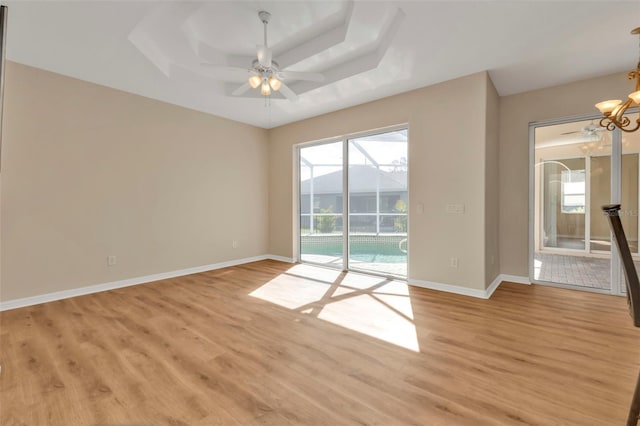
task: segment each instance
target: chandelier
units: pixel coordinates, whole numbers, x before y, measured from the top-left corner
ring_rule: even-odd
[[[605,116],[600,120],[600,125],[610,131],[615,129],[616,127],[626,132],[634,132],[640,128],[640,114],[634,125],[625,113],[630,106],[640,106],[640,58],[636,69],[628,73],[628,80],[635,80],[635,87],[634,92],[630,93],[626,102],[622,103],[622,100],[609,100],[598,103],[594,106]],[[631,31],[631,34],[640,35],[640,26]]]

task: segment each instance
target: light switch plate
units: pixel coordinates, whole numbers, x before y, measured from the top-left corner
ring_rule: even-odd
[[[465,210],[465,205],[463,204],[447,204],[446,207],[446,212],[452,214],[464,214]]]

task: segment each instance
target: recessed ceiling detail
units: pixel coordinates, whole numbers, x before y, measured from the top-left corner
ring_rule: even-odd
[[[273,13],[274,30],[281,30],[274,43],[269,44],[281,71],[300,71],[321,73],[326,77],[321,81],[304,81],[290,77],[284,82],[298,95],[374,69],[378,66],[392,42],[405,16],[404,12],[399,8],[381,4],[372,12],[381,18],[377,27],[353,19],[353,0],[343,3],[335,3],[340,7],[336,10],[329,9],[315,21],[303,16],[300,22],[289,22],[296,18],[289,15],[278,16],[277,11]],[[236,26],[227,34],[227,38],[244,40],[236,47],[226,47],[219,39],[221,35],[210,29],[222,18],[220,11],[205,5],[189,3],[170,3],[161,5],[145,16],[129,34],[129,41],[167,77],[183,76],[188,72],[216,81],[224,81],[223,92],[225,96],[262,97],[259,90],[237,90],[246,82],[255,57],[255,46],[251,55],[246,55],[246,40],[254,37],[253,45],[261,43],[262,37],[255,37],[255,29],[261,29],[262,25],[248,7],[243,9],[252,20],[252,31],[246,31],[244,27]],[[224,66],[245,68],[247,76],[225,70]],[[281,93],[273,91],[272,98],[284,98]],[[282,31],[288,27],[293,27],[294,31]],[[217,66],[207,68],[203,63]]]
[[[632,54],[637,48],[637,40],[629,36],[629,29],[637,27],[640,2],[610,1],[605,9],[599,1],[440,1],[386,0],[374,1],[328,0],[104,1],[5,0],[9,10],[6,59],[67,76],[249,124],[270,128],[487,70],[499,94],[503,96],[618,72],[622,76],[636,65]],[[257,16],[259,10],[271,12],[267,38],[280,68],[290,71],[323,73],[323,84],[290,80],[285,83],[300,96],[295,103],[275,98],[267,109],[263,98],[228,96],[247,80],[224,75],[202,66],[202,62],[248,69],[256,55],[256,45],[263,43],[263,27]]]

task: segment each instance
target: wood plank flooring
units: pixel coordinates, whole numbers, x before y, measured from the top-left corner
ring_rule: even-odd
[[[0,313],[0,425],[352,425],[623,425],[640,363],[640,330],[633,328],[623,298],[545,287],[503,283],[489,301],[409,287],[399,283],[272,261],[260,262],[44,304]]]

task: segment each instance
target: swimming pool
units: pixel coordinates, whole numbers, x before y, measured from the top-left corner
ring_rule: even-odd
[[[406,246],[406,235],[401,234],[399,235],[351,235],[350,240],[349,255],[352,260],[369,263],[407,263]],[[342,235],[327,235],[318,234],[314,235],[301,236],[301,255],[318,255],[335,257],[337,258],[342,257]]]

